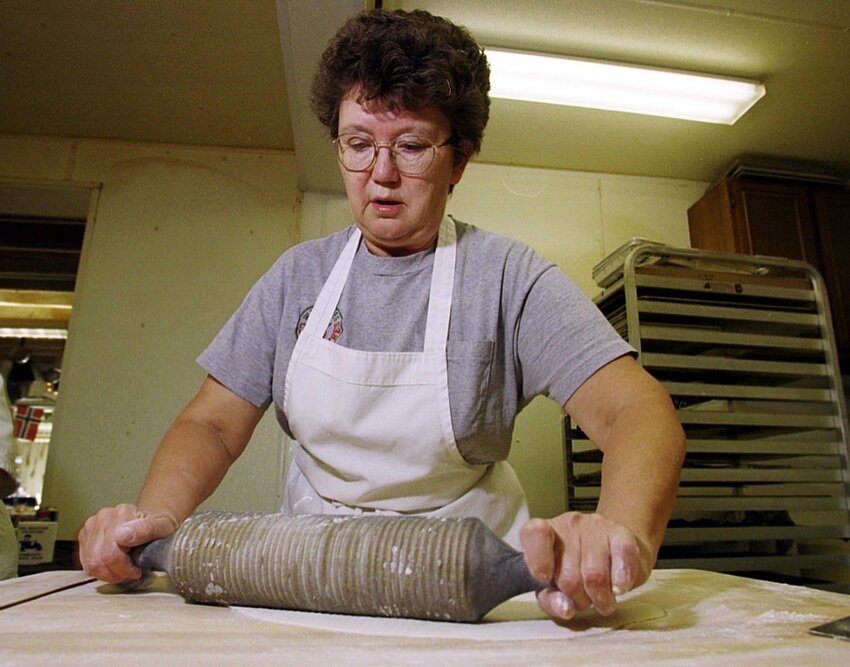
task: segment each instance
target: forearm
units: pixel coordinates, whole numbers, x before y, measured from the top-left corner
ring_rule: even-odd
[[[139,509],[147,514],[160,514],[170,517],[176,526],[192,513],[217,488],[233,461],[232,456],[215,429],[190,419],[178,418],[165,435],[153,459],[138,502]]]
[[[524,525],[522,536],[526,560],[532,573],[541,581],[553,581],[555,585],[538,595],[542,609],[555,618],[570,618],[574,612],[592,606],[605,616],[616,609],[616,596],[646,582],[652,571],[675,500],[681,464],[684,457],[684,435],[669,397],[653,379],[639,375],[629,383],[624,400],[615,400],[615,409],[593,414],[586,405],[595,405],[596,391],[585,392],[570,405],[584,417],[584,429],[603,452],[601,491],[596,513],[567,512],[547,521],[533,520]]]
[[[153,459],[137,505],[123,504],[103,508],[87,519],[79,533],[80,562],[88,573],[102,580],[114,583],[139,578],[140,572],[127,555],[131,548],[170,535],[218,486],[230,466],[243,452],[263,411],[242,399],[208,375],[195,397],[183,410],[165,435]]]
[[[195,397],[180,414],[165,435],[153,460],[138,503],[140,510],[148,514],[160,514],[172,518],[175,527],[193,512],[217,487],[234,461],[242,454],[262,414],[261,410],[235,395],[209,376]]]
[[[654,558],[662,542],[666,525],[672,513],[679,481],[680,470],[685,452],[685,437],[672,404],[666,394],[659,390],[652,395],[628,405],[611,425],[603,448],[602,486],[597,513],[630,529],[646,543]]]

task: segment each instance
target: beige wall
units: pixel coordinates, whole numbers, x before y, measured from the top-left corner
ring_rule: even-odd
[[[44,502],[60,508],[60,539],[71,539],[86,516],[102,505],[135,500],[155,448],[175,413],[194,395],[204,375],[193,361],[243,297],[248,288],[282,250],[298,241],[300,212],[293,155],[280,153],[210,150],[116,143],[0,137],[0,178],[30,179],[53,183],[99,183],[98,202],[87,227],[44,490]],[[207,506],[234,509],[274,510],[280,436],[269,412],[249,448]]]
[[[194,393],[203,376],[194,359],[240,301],[252,283],[282,250],[301,239],[318,237],[350,223],[345,198],[306,193],[302,202],[296,187],[294,156],[288,154],[0,136],[0,179],[99,185],[99,194],[85,242],[45,488],[45,502],[60,507],[60,539],[70,539],[86,516],[102,505],[135,500],[154,449],[174,415]],[[706,188],[702,183],[471,164],[449,204],[449,212],[473,224],[526,241],[569,273],[589,296],[596,293],[590,270],[599,260],[635,235],[680,246],[688,244],[686,209]],[[559,406],[539,398],[519,418],[511,459],[528,490],[532,512],[546,517],[565,507]],[[269,413],[244,456],[206,506],[232,510],[275,509],[281,436]]]

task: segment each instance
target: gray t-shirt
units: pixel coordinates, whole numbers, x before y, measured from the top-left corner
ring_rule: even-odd
[[[520,242],[457,221],[457,254],[447,354],[449,394],[453,429],[460,452],[469,463],[487,463],[507,458],[516,414],[536,395],[545,394],[562,405],[591,374],[613,359],[633,352],[589,299],[557,267]],[[253,288],[198,361],[207,372],[241,397],[264,410],[273,400],[279,422],[291,437],[283,405],[284,382],[289,360],[301,327],[352,230],[353,226],[322,239],[304,242],[286,251]],[[371,351],[422,351],[434,249],[404,257],[374,257],[361,241],[340,300],[324,336],[347,348]]]

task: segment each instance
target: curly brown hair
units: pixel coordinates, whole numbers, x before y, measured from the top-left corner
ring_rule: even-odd
[[[360,88],[359,103],[369,102],[389,111],[415,111],[430,105],[436,107],[451,121],[452,142],[458,155],[463,141],[469,141],[475,153],[480,150],[483,134],[489,115],[489,66],[483,51],[466,29],[422,10],[406,11],[402,10],[390,11],[379,9],[363,13],[348,20],[330,42],[324,53],[312,86],[312,106],[320,121],[329,128],[332,139],[337,137],[340,102],[355,86]]]

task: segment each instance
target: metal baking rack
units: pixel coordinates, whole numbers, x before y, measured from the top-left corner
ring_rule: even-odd
[[[639,352],[639,362],[670,392],[687,435],[688,447],[675,507],[659,557],[658,568],[693,568],[736,573],[842,591],[850,590],[850,523],[847,413],[825,291],[819,274],[807,263],[778,258],[739,255],[678,248],[634,240],[619,252],[618,261],[603,260],[605,288],[594,301],[620,334]],[[602,454],[565,415],[564,431],[568,508],[592,512],[599,498]]]

